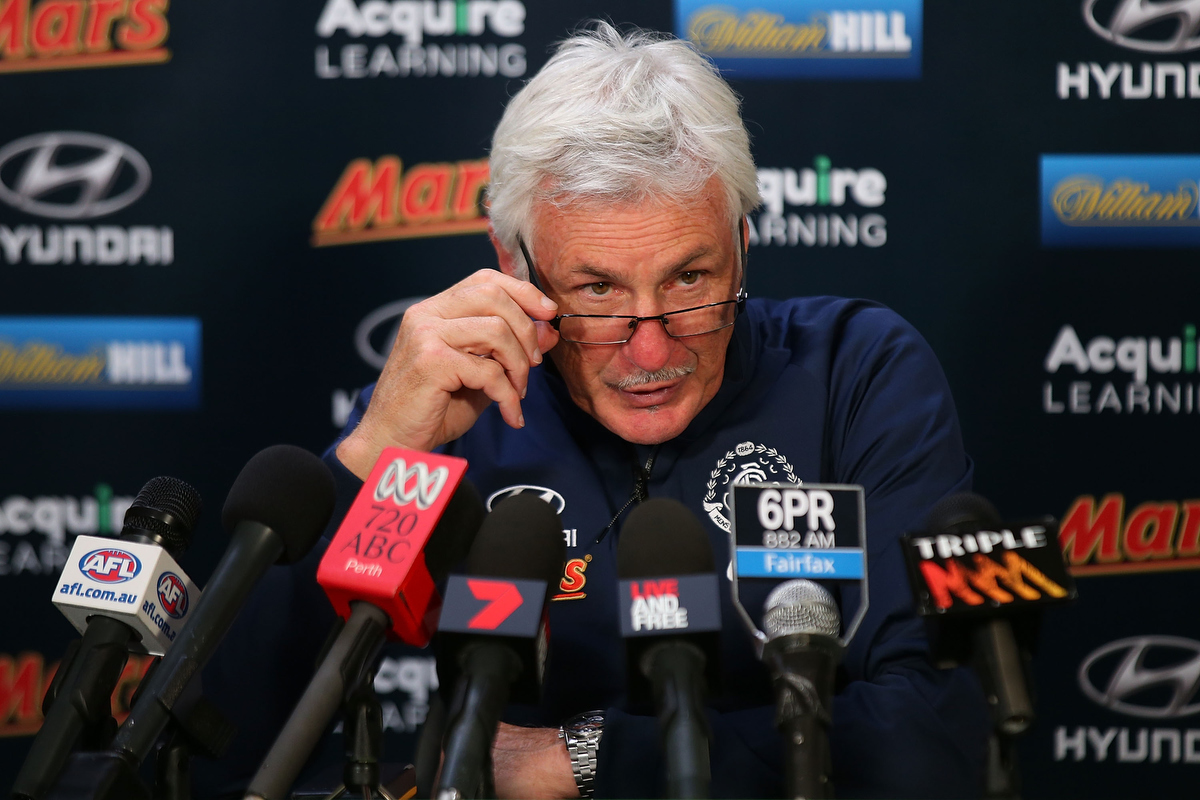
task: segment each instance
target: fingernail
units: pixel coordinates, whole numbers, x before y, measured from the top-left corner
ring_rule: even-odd
[[[523,415],[523,414],[519,417],[518,422],[518,426],[522,428],[525,427],[525,419]]]
[[[541,303],[547,310],[557,310],[557,305],[554,301],[547,297],[543,296]]]
[[[525,399],[527,392],[527,387],[526,387],[522,389],[521,395],[521,399]]]
[[[540,349],[535,349],[534,354],[533,361],[534,365],[542,363],[543,359],[543,356]]]

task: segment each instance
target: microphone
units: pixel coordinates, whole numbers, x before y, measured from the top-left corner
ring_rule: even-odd
[[[840,631],[840,615],[834,597],[823,586],[808,580],[799,579],[786,582],[774,588],[765,600],[763,624],[767,638],[761,658],[770,670],[776,694],[776,725],[783,737],[785,748],[785,795],[790,798],[830,798],[834,796],[830,775],[832,768],[828,737],[836,668],[842,654],[842,646],[837,637]]]
[[[994,506],[980,495],[961,493],[943,499],[930,512],[925,533],[902,538],[917,611],[926,618],[933,657],[940,668],[973,664],[990,707],[994,729],[989,748],[985,794],[989,797],[1016,797],[1019,790],[1015,738],[1028,730],[1035,718],[1027,665],[1043,606],[1073,600],[1077,591],[1064,565],[1052,519],[1046,518],[1031,524],[1005,526]]]
[[[667,798],[708,798],[711,773],[709,758],[709,733],[703,705],[709,686],[718,683],[720,612],[719,589],[709,537],[693,513],[677,500],[654,497],[633,509],[621,532],[617,550],[621,631],[626,641],[630,703],[646,705],[651,695],[658,718],[667,766]]]
[[[125,515],[123,528],[116,543],[111,537],[77,536],[52,600],[84,637],[71,643],[43,703],[45,718],[13,785],[12,797],[21,800],[42,800],[57,779],[77,742],[83,740],[83,747],[105,747],[117,728],[111,716],[111,696],[132,650],[161,656],[186,621],[191,602],[200,592],[175,561],[185,551],[202,506],[198,492],[182,480],[159,476],[146,483]]]
[[[247,796],[275,800],[284,798],[336,712],[343,706],[347,689],[362,684],[386,636],[419,647],[427,645],[442,602],[434,585],[445,580],[450,567],[465,557],[485,515],[483,503],[475,487],[463,477],[467,462],[458,458],[391,448],[384,451],[329,545],[318,568],[316,577],[345,621],[305,691],[247,789]],[[407,494],[404,489],[409,474],[416,482]]]
[[[451,575],[447,586],[438,635],[440,684],[454,689],[447,713],[443,767],[432,796],[445,800],[493,796],[491,784],[491,747],[502,711],[510,699],[524,703],[538,703],[548,648],[548,600],[562,573],[566,547],[558,514],[544,501],[532,495],[520,494],[501,501],[484,520],[469,555],[466,575]]]
[[[212,574],[202,597],[194,604],[190,620],[152,674],[144,680],[130,714],[115,736],[111,748],[128,765],[135,768],[143,761],[173,718],[173,709],[191,682],[215,651],[258,580],[273,563],[288,564],[300,559],[309,551],[325,527],[335,504],[335,484],[330,471],[318,457],[301,448],[278,444],[260,451],[244,466],[228,494],[222,514],[223,526],[232,533],[231,542]]]

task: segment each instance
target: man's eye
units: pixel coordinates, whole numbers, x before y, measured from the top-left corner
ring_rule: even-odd
[[[679,281],[685,285],[693,285],[699,281],[700,273],[696,271],[688,271],[679,275]]]
[[[600,282],[602,283],[594,283],[587,286],[588,291],[595,296],[605,296],[611,293],[612,288],[611,284]]]

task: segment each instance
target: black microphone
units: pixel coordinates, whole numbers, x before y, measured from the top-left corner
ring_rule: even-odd
[[[943,654],[943,661],[966,663],[973,661],[991,705],[995,725],[1004,735],[1013,736],[1026,732],[1034,720],[1034,710],[1021,652],[1011,618],[1002,607],[980,602],[969,614],[935,627],[934,651]],[[993,505],[983,497],[972,493],[959,493],[943,499],[930,512],[926,529],[932,535],[969,535],[1001,528],[1001,517]],[[924,581],[915,588],[929,594],[929,579],[927,574]]]
[[[374,671],[374,665],[385,636],[419,647],[428,643],[418,633],[392,619],[376,600],[381,590],[380,578],[396,603],[413,606],[405,596],[406,564],[395,564],[382,557],[371,562],[383,564],[377,569],[363,569],[358,598],[350,601],[351,614],[333,640],[309,684],[248,787],[246,797],[283,800],[331,720],[346,699],[347,690],[365,683]],[[466,557],[486,512],[475,486],[464,478],[445,505],[422,510],[431,524],[437,523],[421,551],[405,555],[409,562],[421,557],[433,583],[446,581],[450,567]],[[336,548],[345,525],[323,556],[340,570],[347,557]],[[373,490],[368,483],[355,504],[373,502]],[[365,781],[348,775],[344,785],[358,787]]]
[[[173,707],[219,645],[258,580],[273,563],[289,564],[304,557],[324,530],[335,504],[335,484],[329,469],[318,457],[299,447],[278,445],[261,450],[245,465],[229,492],[222,514],[223,527],[232,532],[232,540],[192,612],[192,618],[153,673],[142,683],[137,701],[113,741],[112,750],[134,768],[142,762],[171,721]]]
[[[827,589],[809,580],[798,579],[786,582],[774,588],[764,603],[763,625],[767,640],[763,648],[762,659],[770,671],[776,695],[776,724],[783,738],[785,750],[785,796],[791,798],[830,798],[834,796],[830,777],[832,768],[828,737],[836,669],[842,654],[842,646],[838,639],[840,616],[836,602]]]
[[[43,701],[44,720],[13,786],[12,797],[21,800],[41,800],[55,783],[77,742],[87,749],[106,747],[117,727],[111,715],[111,696],[132,650],[161,653],[156,645],[168,645],[142,609],[144,595],[160,590],[177,592],[171,616],[183,617],[187,609],[186,575],[181,578],[154,550],[165,550],[172,565],[186,549],[203,504],[197,491],[185,482],[170,477],[156,477],[145,484],[126,513],[119,542],[135,545],[138,555],[114,546],[112,538],[78,536],[60,583],[64,588],[76,586],[72,576],[80,574],[78,561],[87,562],[88,551],[99,552],[110,575],[89,568],[94,586],[102,586],[101,578],[108,577],[135,600],[119,610],[106,598],[55,592],[56,602],[62,596],[71,602],[58,607],[83,631],[83,639],[72,642]],[[130,585],[138,577],[128,565],[136,565],[137,572],[145,571],[135,592]]]
[[[717,683],[720,621],[719,587],[709,538],[696,516],[679,501],[657,497],[644,502],[632,511],[620,534],[617,555],[621,628],[626,644],[630,701],[632,705],[645,704],[651,695],[659,721],[667,768],[667,798],[708,798],[711,773],[709,758],[709,732],[703,704],[709,688]]]
[[[1019,797],[1016,738],[1028,730],[1035,718],[1029,664],[1043,608],[1075,599],[1076,591],[1058,546],[1055,521],[1047,517],[1028,524],[1004,525],[992,504],[978,495],[963,492],[943,499],[930,513],[924,533],[903,536],[904,550],[917,611],[926,619],[934,662],[941,668],[970,664],[978,675],[991,710],[993,731],[989,746],[985,796],[995,798]]]
[[[454,687],[448,707],[442,771],[433,796],[439,798],[470,798],[491,796],[491,749],[501,713],[511,697],[516,702],[537,703],[545,667],[548,643],[547,613],[549,596],[562,574],[566,547],[559,516],[550,505],[535,496],[520,494],[500,502],[484,520],[468,558],[467,575],[452,575],[448,582],[437,636],[439,681],[443,687]]]

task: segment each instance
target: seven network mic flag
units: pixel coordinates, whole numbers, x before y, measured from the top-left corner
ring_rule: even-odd
[[[751,296],[780,298],[826,294],[871,298],[896,309],[936,351],[953,390],[978,490],[1010,520],[1051,516],[1079,601],[1047,611],[1034,664],[1039,720],[1022,742],[1023,795],[1032,798],[1192,797],[1200,772],[1200,621],[1179,604],[1200,590],[1200,487],[1193,455],[1200,441],[1197,335],[1200,278],[1200,0],[1013,0],[1004,4],[933,0],[280,0],[236,5],[139,0],[0,0],[0,437],[0,777],[13,776],[42,720],[41,702],[75,629],[50,603],[77,537],[115,536],[138,488],[156,474],[195,484],[207,506],[180,566],[201,590],[226,543],[216,513],[240,467],[260,447],[286,440],[320,452],[334,439],[360,390],[378,377],[406,308],[496,261],[487,236],[488,141],[506,102],[545,62],[556,41],[593,17],[674,33],[710,57],[742,98],[763,201],[749,216]],[[389,762],[409,762],[438,682],[432,653],[388,644],[376,676]],[[724,536],[733,484],[790,482],[787,458],[766,443],[732,441],[714,480],[708,524]],[[568,558],[552,603],[591,603],[596,581],[579,531],[567,530]],[[112,711],[121,720],[150,657],[134,654],[117,684]],[[561,510],[573,502],[560,486],[517,486],[505,492],[534,492]],[[343,737],[332,732],[312,769],[339,768]],[[196,762],[197,797],[212,797],[211,770]]]

